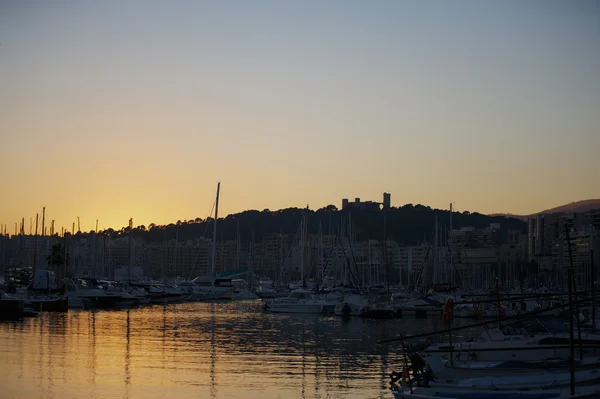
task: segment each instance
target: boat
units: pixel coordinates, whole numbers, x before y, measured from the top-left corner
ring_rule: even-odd
[[[2,293],[0,296],[0,320],[18,320],[24,317],[24,302],[22,299],[10,294]]]
[[[232,279],[231,282],[233,287],[232,298],[230,299],[237,300],[248,300],[257,299],[258,297],[256,293],[252,292],[248,284],[245,280],[241,279]]]
[[[183,290],[176,285],[162,284],[157,283],[150,286],[148,291],[151,296],[150,301],[154,303],[172,303],[181,302],[190,296]]]
[[[265,301],[265,310],[272,313],[302,313],[325,314],[333,314],[337,301],[334,301],[322,298],[318,294],[306,289],[298,289],[290,292],[289,296]]]
[[[514,321],[505,325],[486,329],[477,337],[471,341],[451,344],[446,343],[431,345],[424,349],[425,353],[451,357],[454,362],[478,361],[483,362],[506,361],[534,361],[542,359],[567,359],[569,355],[569,335],[567,327],[554,317],[540,317]],[[600,334],[587,334],[582,336],[583,355],[588,356],[599,355]],[[575,338],[575,348],[579,352],[579,340]],[[588,343],[597,347],[588,347]]]
[[[268,279],[260,280],[257,287],[255,291],[258,297],[262,299],[271,299],[277,297],[277,292],[274,286],[273,280]]]
[[[69,302],[68,297],[46,296],[35,296],[30,298],[24,301],[29,307],[36,311],[57,312],[67,312],[69,307]]]
[[[587,374],[576,376],[576,386],[572,395],[568,384],[570,377],[568,373],[559,376],[553,375],[541,375],[535,378],[530,376],[518,377],[476,378],[451,382],[439,383],[433,383],[429,386],[405,387],[392,390],[395,399],[409,398],[416,399],[553,399],[585,399],[598,398],[600,391],[598,376],[598,370],[582,372]]]
[[[534,369],[524,370],[505,368],[485,376],[465,378],[465,373],[457,374],[448,370],[440,357],[433,357],[425,361],[421,357],[410,355],[410,366],[404,366],[402,373],[392,373],[391,378],[392,391],[395,398],[411,398],[496,399],[521,398],[536,399],[565,398],[570,397],[571,372],[563,368],[552,370]],[[595,368],[575,371],[573,375],[579,397],[592,397],[600,392],[600,368]],[[412,379],[409,375],[409,367],[412,374]],[[402,382],[401,386],[397,385],[398,381]],[[488,368],[488,372],[493,369]]]
[[[75,281],[69,281],[65,295],[68,299],[69,307],[84,308],[91,307],[95,308],[108,309],[117,308],[122,297],[117,293],[108,292],[104,290],[98,284],[96,279],[78,279]]]
[[[203,277],[197,277],[191,281],[196,285],[193,288],[192,299],[197,300],[230,300],[233,298],[234,286],[230,277],[220,277],[215,274],[216,252],[217,225],[218,219],[219,200],[220,188],[220,181],[217,185],[215,208],[215,213],[213,229],[210,275]]]
[[[365,297],[359,294],[344,294],[343,298],[335,305],[334,312],[337,316],[363,316],[367,310],[369,303],[368,298]]]
[[[231,279],[215,278],[216,279],[204,278],[197,278],[192,281],[195,285],[193,292],[193,298],[196,300],[233,300],[234,287]]]

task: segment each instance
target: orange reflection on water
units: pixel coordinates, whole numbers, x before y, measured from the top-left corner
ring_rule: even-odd
[[[408,329],[423,330],[425,321],[376,320],[352,319],[344,322],[341,318],[312,315],[273,315],[262,312],[260,301],[225,303],[197,303],[155,306],[129,310],[103,311],[70,311],[64,314],[48,313],[18,322],[0,323],[0,342],[2,395],[11,398],[161,398],[260,398],[391,397],[387,387],[389,371],[399,365],[401,356],[394,348],[378,345],[377,341]]]

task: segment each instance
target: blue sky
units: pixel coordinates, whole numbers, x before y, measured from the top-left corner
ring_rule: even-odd
[[[217,180],[223,182],[222,212],[310,205],[315,208],[355,197],[378,200],[384,190],[392,193],[392,204],[419,203],[442,208],[452,201],[460,211],[530,213],[575,200],[600,197],[598,149],[600,145],[600,5],[591,1],[374,1],[222,1],[216,2],[94,1],[16,2],[0,3],[0,166],[7,172],[2,186],[8,194],[0,210],[0,222],[9,224],[40,211],[44,204],[58,225],[68,226],[79,216],[91,226],[97,217],[105,227],[125,226],[130,216],[141,225],[208,216]]]

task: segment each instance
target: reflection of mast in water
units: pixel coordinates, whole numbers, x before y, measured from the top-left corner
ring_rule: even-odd
[[[163,315],[162,336],[162,340],[161,353],[162,357],[161,366],[162,371],[161,376],[161,386],[164,386],[165,363],[166,361],[165,357],[166,337],[166,320],[167,306],[166,302],[162,304],[163,310]]]
[[[210,374],[210,393],[211,397],[216,398],[216,381],[215,368],[216,358],[215,335],[215,313],[214,304],[210,303],[210,325],[211,337],[210,344],[211,342],[210,357],[210,368],[209,372]]]
[[[315,397],[320,397],[321,395],[319,394],[320,386],[320,363],[321,361],[319,351],[319,346],[315,344],[315,354],[314,352],[315,358],[315,372],[314,370],[315,376]]]
[[[380,387],[385,390],[385,394],[389,393],[389,390],[385,388],[388,386],[389,378],[389,370],[388,366],[389,358],[389,347],[386,346],[384,350],[382,350],[381,364],[380,383]],[[404,345],[404,341],[402,341],[402,345]]]
[[[42,384],[44,380],[44,375],[45,367],[43,367],[44,354],[43,345],[43,340],[46,335],[44,332],[44,323],[45,315],[40,315],[38,321],[39,319],[39,346],[37,351],[40,355],[38,362],[39,368],[37,373],[40,378]]]
[[[302,399],[305,399],[306,383],[306,339],[305,335],[306,327],[305,327],[303,328],[302,329],[301,337],[302,353],[302,368],[301,366],[302,371],[301,386],[301,395]]]
[[[92,389],[91,396],[96,397],[96,346],[95,323],[95,316],[96,312],[93,310],[89,312],[89,335],[91,338],[91,343],[90,347],[91,353],[90,359],[91,363],[89,368],[91,371],[91,383]]]
[[[125,360],[125,367],[124,365],[125,373],[125,398],[130,398],[131,373],[130,368],[131,364],[130,351],[130,309],[126,309],[126,337]]]

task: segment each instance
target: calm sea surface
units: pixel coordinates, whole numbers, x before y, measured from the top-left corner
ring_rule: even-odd
[[[392,398],[388,386],[390,370],[398,368],[402,357],[397,345],[377,344],[378,340],[392,338],[401,333],[414,333],[440,328],[442,320],[375,320],[352,318],[346,321],[335,316],[269,314],[264,312],[260,301],[223,303],[197,303],[158,305],[138,309],[107,311],[70,311],[66,313],[41,313],[39,317],[16,322],[0,322],[0,398],[125,398],[305,398]]]

